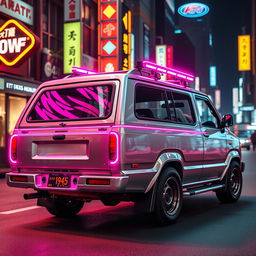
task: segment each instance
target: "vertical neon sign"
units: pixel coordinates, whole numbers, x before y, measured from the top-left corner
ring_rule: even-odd
[[[99,23],[98,28],[98,67],[99,71],[108,72],[112,72],[118,70],[118,61],[119,43],[118,45],[119,37],[119,24],[118,20],[119,16],[119,2],[114,0],[110,2],[105,0],[98,0],[98,19]]]
[[[121,61],[120,65],[122,70],[127,70],[131,69],[131,12],[127,7],[123,5],[122,10],[121,34],[122,48]]]
[[[156,63],[159,65],[166,67],[166,45],[157,45],[156,48]],[[164,74],[163,76],[162,74],[162,79],[165,80],[166,80],[166,74]]]
[[[167,46],[166,53],[166,63],[167,67],[173,67],[173,46]],[[172,79],[171,75],[167,75],[167,80],[171,80]]]
[[[250,35],[241,35],[239,36],[238,37],[238,70],[241,71],[250,71],[251,69],[251,48],[250,50],[251,44],[251,40]]]
[[[81,53],[82,55],[81,48],[81,22],[74,22],[70,23],[64,23],[64,73],[72,73],[72,67],[75,66],[81,67]]]

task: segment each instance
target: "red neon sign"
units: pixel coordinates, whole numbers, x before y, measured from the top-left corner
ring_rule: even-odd
[[[114,0],[110,2],[102,0],[98,0],[98,7],[99,14],[98,12],[99,27],[98,32],[99,30],[98,45],[98,65],[99,63],[98,69],[99,71],[108,72],[112,72],[118,70],[118,63],[119,41],[119,5],[118,1]]]
[[[5,65],[9,66],[13,66],[22,63],[26,58],[30,56],[33,49],[35,49],[38,44],[38,38],[29,30],[25,26],[20,24],[18,21],[11,19],[4,23],[2,27],[0,27],[0,59]]]

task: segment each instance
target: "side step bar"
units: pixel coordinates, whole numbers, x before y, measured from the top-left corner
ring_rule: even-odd
[[[190,196],[195,195],[206,192],[211,191],[225,187],[224,183],[219,185],[214,185],[202,187],[194,188],[183,192],[183,195],[186,196]]]

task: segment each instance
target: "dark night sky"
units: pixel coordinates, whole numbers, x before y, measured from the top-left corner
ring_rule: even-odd
[[[212,25],[214,53],[215,62],[217,67],[217,81],[218,85],[222,90],[222,113],[232,113],[232,87],[237,87],[238,85],[239,73],[237,67],[237,36],[242,33],[242,27],[245,26],[246,28],[245,32],[249,34],[251,31],[251,0],[210,0],[211,7]]]

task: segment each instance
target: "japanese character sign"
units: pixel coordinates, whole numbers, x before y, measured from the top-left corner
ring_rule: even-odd
[[[82,56],[81,47],[81,23],[79,22],[74,22],[72,23],[65,23],[64,26],[64,73],[72,73],[72,67],[75,66],[81,66],[81,54]]]
[[[239,36],[238,37],[238,70],[241,71],[247,71],[251,70],[251,58],[250,39],[250,35],[241,35]]]

